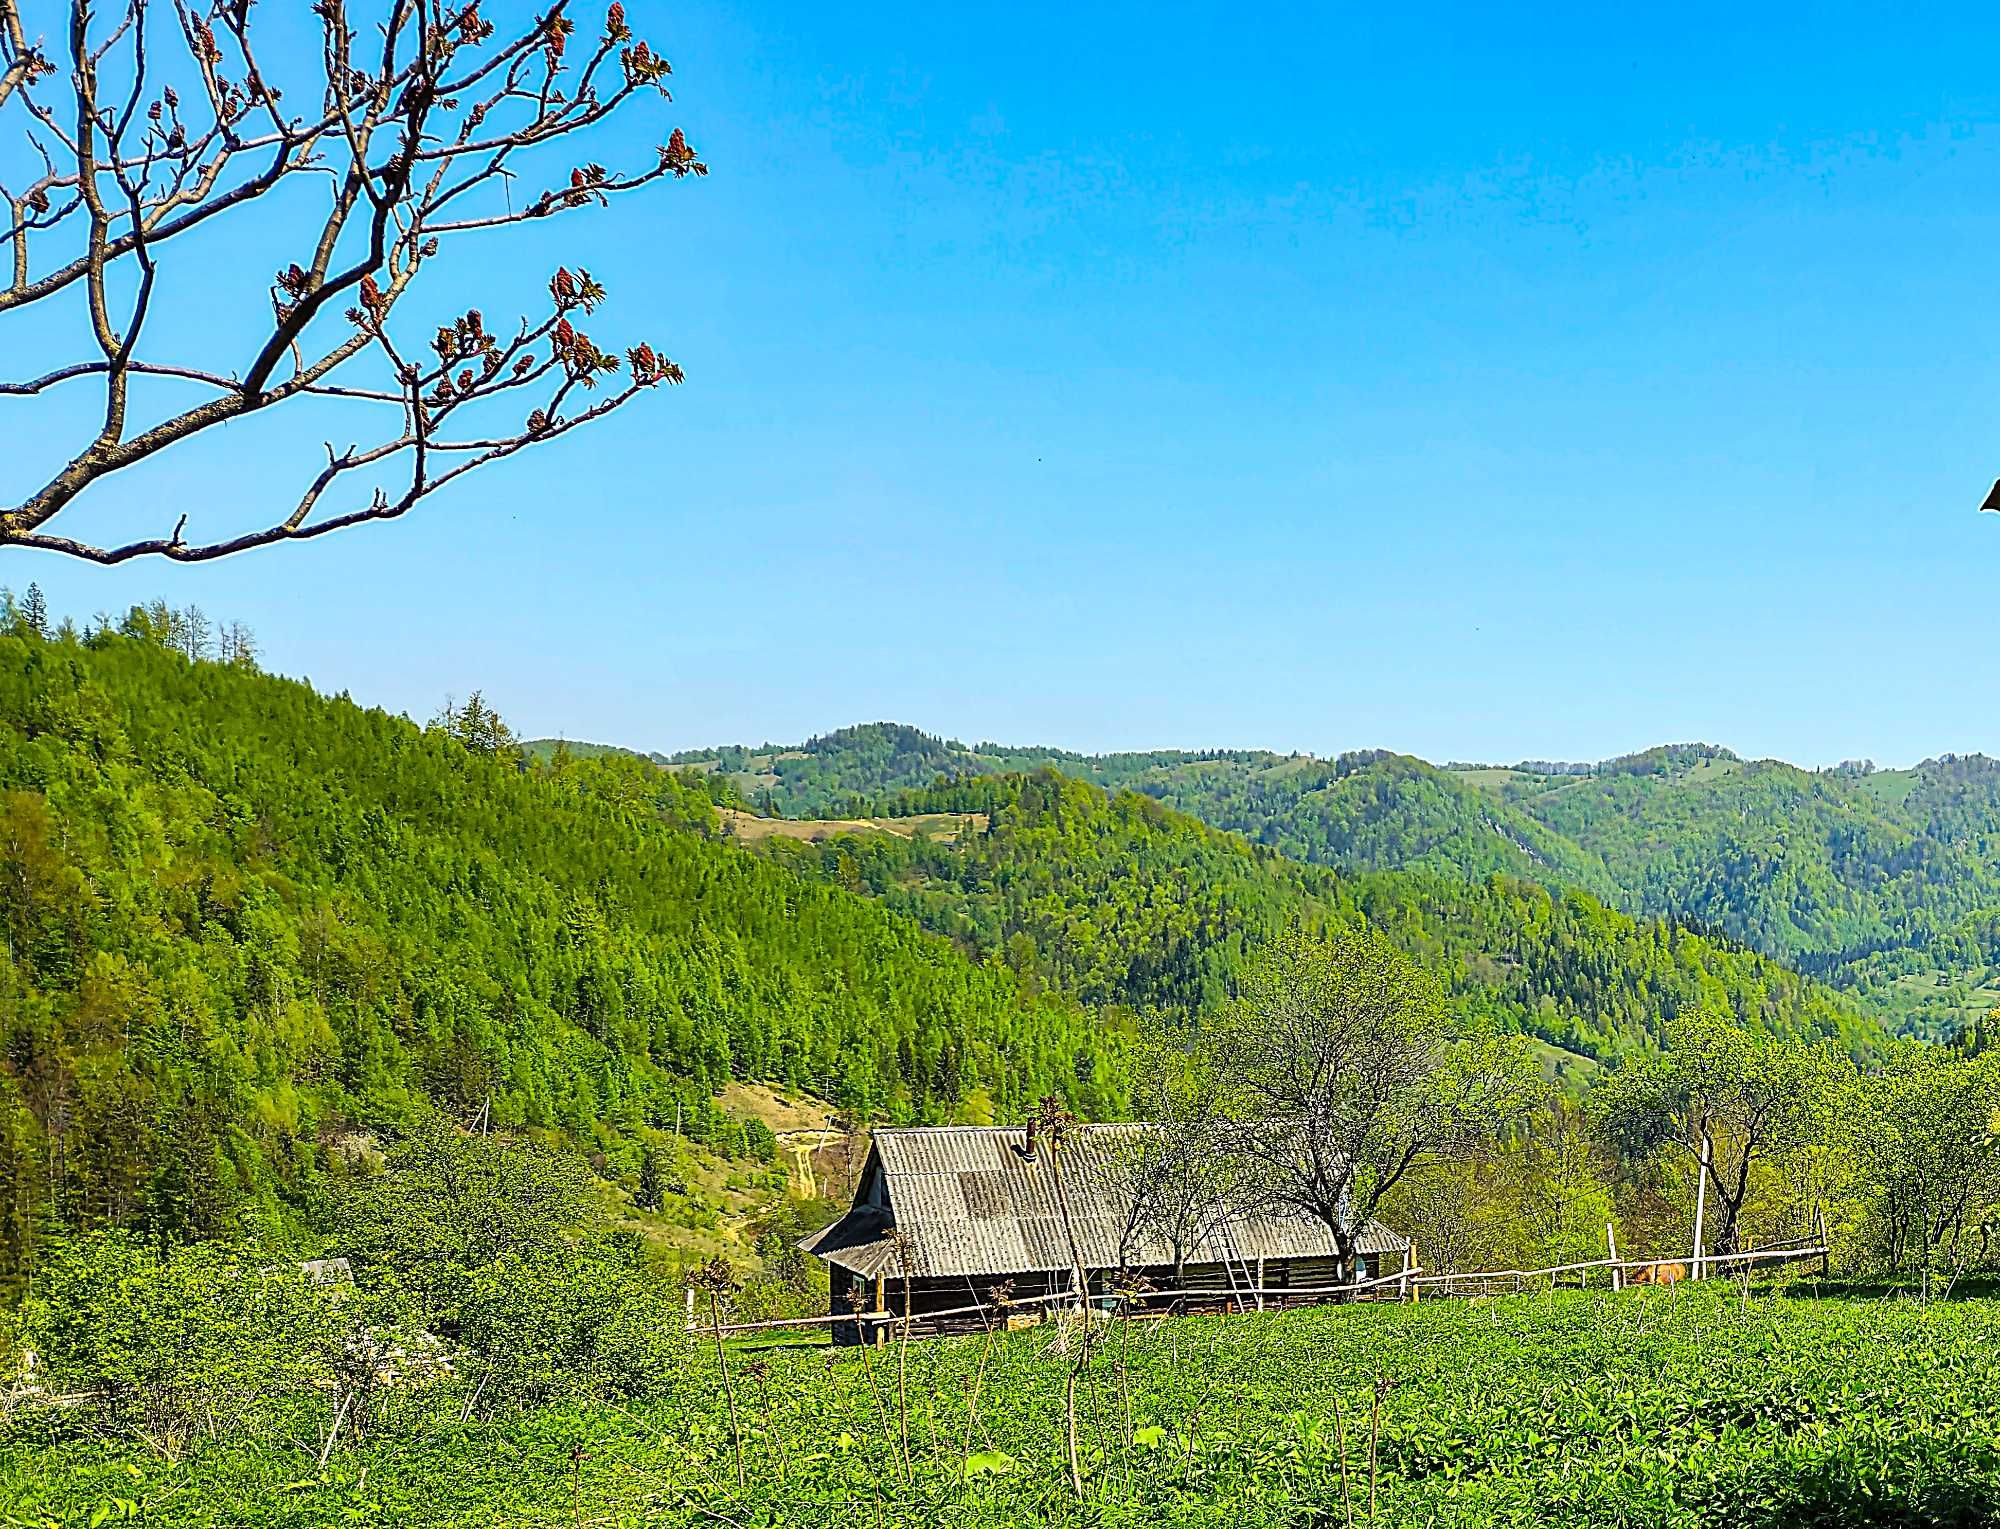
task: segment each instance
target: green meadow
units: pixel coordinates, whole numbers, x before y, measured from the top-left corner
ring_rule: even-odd
[[[0,1522],[56,1529],[120,1522],[198,1526],[422,1523],[428,1526],[731,1525],[1615,1525],[1991,1524],[2000,1508],[2000,1302],[1983,1298],[1920,1305],[1894,1294],[1826,1295],[1716,1283],[1672,1292],[1546,1292],[1483,1302],[1370,1305],[1156,1321],[1123,1319],[865,1348],[713,1346],[691,1337],[636,1395],[564,1401],[464,1419],[469,1381],[446,1374],[383,1389],[357,1443],[347,1434],[319,1460],[332,1399],[314,1392],[217,1398],[214,1429],[194,1428],[171,1456],[140,1430],[108,1430],[93,1407],[16,1407],[0,1440]]]

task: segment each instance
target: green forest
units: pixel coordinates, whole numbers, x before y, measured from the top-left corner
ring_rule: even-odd
[[[1829,1035],[1860,1055],[1881,1041],[1881,1030],[1851,1000],[1752,951],[1665,920],[1637,920],[1576,891],[1554,893],[1534,881],[1499,873],[1474,882],[1431,871],[1348,874],[1296,861],[1164,807],[1151,796],[1096,787],[1047,767],[1027,775],[980,775],[892,797],[883,806],[896,818],[959,812],[980,818],[951,837],[861,831],[814,844],[775,837],[761,841],[770,853],[848,889],[864,891],[952,939],[978,960],[999,957],[1031,984],[1172,1021],[1212,1014],[1233,992],[1245,961],[1286,929],[1376,925],[1442,978],[1463,1010],[1585,1058],[1607,1062],[1655,1041],[1663,1024],[1692,1007],[1726,1010],[1753,1029]]]
[[[1397,1079],[1384,1121],[1426,1122],[1451,1077],[1499,1081],[1351,1187],[1447,1272],[1635,1256],[1682,1256],[1706,1195],[1709,1252],[1824,1240],[1733,1291],[1685,1297],[1760,1376],[1780,1296],[1831,1263],[1939,1310],[1964,1281],[1989,1289],[2000,1053],[1895,1039],[1858,998],[1685,917],[1648,917],[1510,867],[1372,869],[1313,862],[1181,811],[1133,784],[1102,785],[1045,762],[942,771],[931,756],[833,822],[770,819],[772,780],[604,747],[523,744],[478,693],[421,724],[261,671],[250,635],[157,605],[79,631],[33,604],[0,603],[0,1201],[1,1357],[35,1403],[0,1432],[0,1497],[70,1521],[289,1522],[423,1510],[469,1524],[499,1508],[551,1525],[603,1515],[637,1482],[662,1511],[723,1517],[839,1498],[844,1460],[884,1481],[883,1522],[931,1521],[946,1502],[1051,1518],[1171,1507],[1192,1522],[1246,1521],[1359,1481],[1413,1512],[1469,1501],[1442,1475],[1390,1392],[1426,1373],[1397,1334],[1466,1334],[1459,1302],[1392,1308],[1369,1407],[1383,1432],[1368,1456],[1271,1407],[1292,1392],[1318,1317],[1230,1316],[1195,1357],[1202,1319],[1136,1326],[1144,1292],[1063,1344],[994,1331],[873,1360],[868,1347],[821,1356],[821,1328],[726,1339],[721,1324],[823,1316],[828,1286],[796,1242],[846,1201],[810,1149],[793,1162],[746,1098],[825,1101],[841,1154],[872,1123],[1106,1119],[1144,1110],[1213,1170],[1248,1137],[1209,1134],[1191,1083],[1236,1066],[1217,1099],[1295,1075],[1255,1069],[1277,971],[1307,994],[1391,981],[1403,1010],[1360,1057],[1257,1118],[1340,1118],[1355,1066]],[[1634,1461],[1719,1438],[1710,1421],[1658,1414],[1647,1388],[1629,1449],[1573,1451],[1597,1501],[1631,1496]],[[1929,1504],[1958,1465],[1943,1412],[1889,1486]],[[1590,1354],[1610,1321],[1650,1330],[1652,1294],[1600,1292],[1567,1343]],[[1804,1408],[1845,1404],[1832,1359],[1783,1372]],[[1730,1492],[1758,1499],[1766,1438],[1729,1435]],[[1490,1457],[1532,1500],[1540,1423]],[[1985,1351],[1978,1300],[1931,1324],[1969,1357]],[[1868,1421],[1797,1458],[1866,1464]],[[1662,1511],[1701,1501],[1707,1466],[1654,1482]],[[1817,1313],[1794,1330],[1863,1354],[1868,1340]],[[1341,780],[1426,779],[1423,767],[1375,759]],[[1523,1363],[1480,1341],[1513,1410]],[[1527,1294],[1526,1323],[1585,1308]],[[820,1411],[802,1435],[779,1422],[791,1406]],[[939,1414],[931,1373],[968,1406]],[[1306,1024],[1344,1024],[1337,1001]]]
[[[203,656],[178,613],[151,607],[83,634],[18,608],[0,642],[0,922],[5,932],[0,1168],[8,1188],[1,1268],[18,1273],[61,1228],[120,1224],[180,1237],[297,1224],[321,1180],[347,1171],[358,1141],[395,1137],[428,1112],[578,1146],[605,1180],[637,1194],[650,1151],[666,1139],[740,1138],[714,1100],[723,1083],[749,1079],[826,1100],[857,1121],[1009,1120],[1051,1092],[1088,1117],[1125,1109],[1124,1049],[1141,1024],[1198,1022],[1228,1000],[1247,959],[1284,930],[1376,925],[1439,978],[1466,1014],[1545,1043],[1550,1071],[1571,1074],[1646,1046],[1680,1012],[1718,1010],[1761,1032],[1829,1036],[1856,1057],[1880,1046],[1881,1027],[1840,994],[1730,941],[1498,871],[1474,881],[1435,870],[1348,872],[1298,861],[1128,789],[1112,793],[1054,770],[966,775],[885,797],[893,815],[972,814],[967,832],[732,843],[724,808],[745,800],[733,773],[662,767],[615,749],[523,749],[478,696],[423,726],[258,670],[245,637],[225,657]]]
[[[1121,1111],[1120,1019],[966,956],[907,916],[724,843],[702,783],[615,755],[525,767],[496,718],[474,702],[425,727],[235,662],[189,659],[168,612],[138,610],[114,630],[49,632],[17,610],[0,650],[0,1278],[19,1273],[38,1241],[69,1227],[117,1223],[188,1238],[289,1221],[341,1159],[348,1133],[403,1128],[426,1111],[556,1137],[593,1153],[606,1178],[635,1182],[648,1143],[676,1124],[695,1140],[719,1125],[711,1095],[734,1076],[810,1091],[867,1120],[990,1119],[1054,1092],[1093,1116]]]
[[[1893,1028],[1936,1038],[1958,1033],[2000,1003],[2000,760],[1948,754],[1899,771],[1859,762],[1814,772],[1778,761],[1747,761],[1716,745],[1671,745],[1592,764],[1443,765],[1376,749],[1324,759],[1259,751],[1166,751],[1097,755],[939,739],[902,725],[868,724],[821,736],[796,747],[692,751],[673,756],[676,765],[719,775],[764,810],[800,817],[865,815],[909,790],[1046,767],[1112,790],[1130,790],[1300,862],[1352,872],[1429,871],[1455,881],[1526,880],[1561,895],[1577,891],[1623,912],[1729,938],[1842,990]]]

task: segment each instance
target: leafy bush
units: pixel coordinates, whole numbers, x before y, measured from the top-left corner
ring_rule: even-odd
[[[648,1270],[633,1252],[622,1256],[603,1246],[588,1249],[552,1248],[505,1256],[467,1276],[458,1337],[472,1359],[482,1406],[537,1405],[560,1398],[589,1397],[627,1399],[658,1391],[685,1361],[688,1343],[679,1286]]]
[[[37,1291],[23,1306],[21,1342],[32,1360],[28,1373],[44,1394],[79,1396],[90,1403],[69,1415],[93,1427],[147,1435],[171,1454],[197,1431],[208,1434],[251,1426],[271,1398],[311,1391],[354,1323],[338,1287],[313,1284],[295,1263],[260,1264],[253,1250],[193,1244],[161,1252],[129,1235],[115,1234],[64,1243],[47,1258]]]
[[[409,1295],[415,1317],[451,1335],[464,1321],[473,1275],[497,1262],[548,1259],[565,1252],[569,1240],[601,1214],[587,1171],[574,1159],[522,1138],[466,1134],[433,1119],[392,1148],[380,1172],[340,1182],[322,1207],[336,1251],[350,1258],[358,1276],[373,1286],[399,1288]]]

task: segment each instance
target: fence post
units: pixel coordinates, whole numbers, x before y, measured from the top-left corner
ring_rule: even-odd
[[[874,1310],[878,1315],[886,1312],[886,1275],[878,1275],[875,1280],[874,1301]],[[883,1346],[886,1341],[887,1322],[877,1321],[874,1325],[875,1330],[873,1336],[876,1346]]]
[[[1614,1293],[1622,1289],[1621,1269],[1617,1261],[1618,1255],[1615,1240],[1615,1232],[1613,1222],[1606,1221],[1606,1231],[1608,1255],[1612,1262],[1609,1271],[1611,1288]]]
[[[1822,1280],[1830,1279],[1830,1239],[1825,1211],[1823,1206],[1817,1209],[1817,1217],[1819,1232],[1821,1275]]]
[[[1415,1288],[1411,1281],[1411,1273],[1414,1266],[1414,1245],[1413,1241],[1405,1245],[1402,1275],[1399,1287],[1399,1298],[1405,1302],[1413,1300]]]
[[[1713,1151],[1711,1138],[1704,1123],[1701,1135],[1698,1172],[1697,1194],[1692,1253],[1692,1279],[1701,1280],[1703,1273],[1706,1187],[1710,1171]]]

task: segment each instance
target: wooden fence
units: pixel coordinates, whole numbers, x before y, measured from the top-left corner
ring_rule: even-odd
[[[1572,1275],[1578,1288],[1586,1288],[1593,1271],[1606,1271],[1606,1282],[1614,1292],[1628,1283],[1631,1272],[1646,1271],[1642,1283],[1651,1283],[1662,1269],[1694,1269],[1695,1259],[1684,1256],[1641,1260],[1610,1258],[1539,1268],[1428,1274],[1415,1265],[1373,1279],[1337,1285],[1150,1290],[1129,1299],[1134,1315],[1161,1315],[1191,1307],[1208,1310],[1267,1310],[1331,1300],[1394,1300],[1414,1303],[1425,1297],[1464,1298],[1525,1291],[1543,1279],[1553,1288]],[[1079,1296],[1074,1290],[996,1303],[976,1301],[960,1307],[918,1313],[909,1319],[912,1330],[935,1331],[941,1322],[988,1328],[1013,1316],[1042,1316],[1045,1308],[1066,1307],[1073,1311],[1126,1299],[1118,1296]],[[875,1329],[877,1341],[906,1318],[887,1309],[714,1326],[697,1325],[690,1301],[688,1333],[708,1337],[848,1324]],[[1827,1257],[1831,1249],[1822,1245],[1783,1245],[1735,1253],[1703,1255],[1698,1266],[1702,1273],[1745,1271],[1756,1264]]]
[[[1422,1275],[1411,1282],[1414,1287],[1440,1287],[1435,1294],[1483,1296],[1526,1289],[1533,1280],[1548,1279],[1553,1287],[1573,1275],[1579,1288],[1586,1286],[1592,1271],[1605,1270],[1612,1290],[1629,1283],[1628,1274],[1639,1270],[1644,1276],[1639,1283],[1656,1283],[1662,1270],[1677,1270],[1696,1278],[1721,1272],[1731,1272],[1760,1262],[1826,1258],[1830,1248],[1801,1241],[1730,1254],[1704,1254],[1698,1261],[1689,1255],[1647,1260],[1631,1260],[1612,1257],[1538,1269],[1477,1271],[1462,1273]]]

